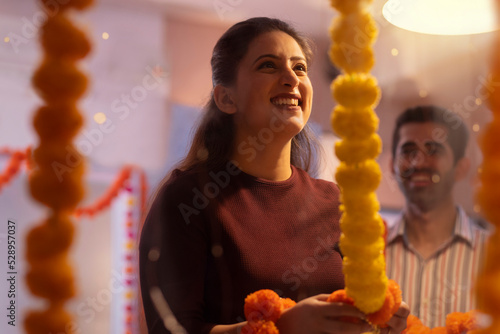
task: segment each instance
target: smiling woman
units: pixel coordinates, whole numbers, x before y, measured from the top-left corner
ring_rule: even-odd
[[[283,153],[282,160],[285,165],[289,163],[291,151],[291,139],[299,133],[305,127],[311,113],[312,95],[312,87],[307,72],[307,61],[300,47],[289,34],[279,31],[265,33],[257,37],[250,43],[248,52],[241,61],[237,73],[237,78],[234,85],[227,87],[219,85],[214,88],[214,97],[217,105],[222,112],[229,114],[234,114],[235,136],[236,142],[242,143],[245,139],[254,137],[258,138],[257,134],[263,130],[270,127],[271,120],[280,117],[282,124],[281,130],[273,132],[273,140],[268,142],[265,149],[260,150],[255,158],[271,164],[265,166],[259,165],[259,171],[255,170],[254,160],[242,159],[240,149],[235,151],[232,158],[239,162],[241,170],[252,171],[262,177],[284,180],[290,177],[290,168],[281,169],[286,173],[282,175],[272,175],[276,169],[272,156],[279,152]]]
[[[262,289],[274,290],[280,297],[299,301],[296,305],[282,312],[276,323],[276,329],[283,333],[365,333],[370,327],[365,321],[345,322],[345,316],[363,319],[364,315],[352,305],[326,302],[330,293],[344,287],[340,254],[334,249],[340,234],[339,190],[335,184],[312,177],[316,147],[307,125],[312,106],[312,87],[307,73],[312,54],[308,41],[282,20],[266,18],[254,18],[236,24],[223,34],[215,46],[211,60],[213,90],[187,156],[160,186],[144,225],[140,246],[140,263],[142,295],[149,333],[179,332],[179,324],[189,333],[240,333],[245,325],[244,301],[249,294]],[[404,311],[400,321],[394,321],[393,333],[399,333],[405,324]]]

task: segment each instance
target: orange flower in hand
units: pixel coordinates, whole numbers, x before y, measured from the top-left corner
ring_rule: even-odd
[[[279,296],[274,291],[267,289],[262,289],[251,294],[247,296],[245,300],[244,311],[246,319],[250,322],[255,322],[259,320],[274,321],[278,320],[281,315],[282,310],[283,306]]]
[[[354,300],[350,297],[349,297],[344,289],[339,290],[335,291],[328,297],[327,302],[337,302],[344,303],[350,305],[354,305]],[[360,321],[360,319],[355,317],[343,316],[338,319],[346,322],[357,323],[361,322]]]

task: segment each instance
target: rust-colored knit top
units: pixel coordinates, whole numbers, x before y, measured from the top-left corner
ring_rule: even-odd
[[[340,255],[333,249],[339,238],[339,191],[336,185],[330,182],[312,178],[304,171],[292,166],[292,175],[288,180],[276,182],[257,178],[243,172],[229,162],[224,168],[212,172],[174,171],[169,180],[161,189],[148,215],[141,235],[140,252],[141,286],[147,323],[150,333],[168,333],[152,304],[149,293],[151,286],[159,286],[178,321],[191,333],[208,333],[215,324],[226,324],[244,321],[243,305],[245,297],[250,293],[263,288],[275,290],[280,296],[298,300],[320,293],[329,293],[344,287]]]

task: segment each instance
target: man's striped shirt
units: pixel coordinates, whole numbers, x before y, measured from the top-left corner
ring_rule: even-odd
[[[403,299],[409,306],[412,314],[420,318],[423,324],[431,328],[445,325],[446,315],[452,312],[466,312],[475,308],[474,288],[475,280],[484,256],[484,245],[488,234],[487,230],[481,227],[466,215],[459,206],[453,236],[427,259],[422,258],[408,241],[405,229],[404,219],[401,217],[389,231],[386,250],[386,271],[389,278],[395,280],[400,286],[403,293]]]

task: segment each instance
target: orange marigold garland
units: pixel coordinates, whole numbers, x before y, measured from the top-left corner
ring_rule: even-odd
[[[478,328],[476,318],[476,311],[470,311],[465,313],[455,312],[448,314],[446,318],[446,327],[440,327],[430,328],[422,324],[419,318],[413,315],[409,315],[407,319],[407,328],[400,334],[474,334],[478,333],[477,328]]]
[[[342,69],[343,73],[332,82],[332,95],[338,103],[331,116],[332,128],[343,139],[335,144],[335,153],[341,162],[336,173],[336,179],[342,191],[342,211],[341,226],[342,234],[340,245],[344,258],[345,291],[354,301],[354,305],[366,314],[378,314],[374,319],[376,324],[383,324],[390,311],[381,315],[378,311],[391,309],[395,302],[390,300],[392,294],[387,292],[388,281],[385,274],[384,241],[385,225],[378,214],[379,206],[378,201],[374,193],[381,180],[380,168],[374,159],[381,153],[381,139],[376,133],[378,126],[378,119],[373,109],[378,102],[380,94],[376,79],[369,74],[374,62],[372,46],[377,35],[377,30],[374,20],[369,12],[370,0],[331,0],[331,5],[339,11],[339,15],[333,20],[330,32],[332,43],[329,54],[333,63]]]
[[[487,243],[485,260],[482,271],[478,277],[476,287],[478,307],[480,312],[484,314],[490,321],[484,324],[487,328],[479,329],[477,334],[496,334],[500,332],[500,264],[498,260],[500,253],[500,153],[498,148],[500,127],[500,90],[497,85],[500,80],[500,33],[497,32],[491,72],[485,90],[490,93],[487,102],[492,113],[493,119],[482,134],[480,141],[480,146],[483,153],[483,161],[479,177],[481,184],[477,193],[477,202],[480,206],[482,214],[495,228]]]
[[[25,161],[27,161],[28,168],[31,168],[29,163],[31,154],[31,149],[29,146],[24,152],[19,150],[10,150],[6,149],[0,150],[0,154],[9,154],[10,156],[9,160],[6,167],[0,173],[0,192],[5,185],[6,185],[18,174],[21,169],[22,163]]]
[[[402,301],[401,296],[401,290],[395,281],[389,279],[388,283],[388,287],[382,308],[373,313],[367,314],[367,320],[373,325],[380,327],[386,327],[386,323],[389,321],[399,308]],[[342,302],[350,305],[354,305],[354,299],[348,296],[345,290],[344,289],[333,292],[326,301],[333,302]],[[343,321],[359,322],[359,318],[349,318],[343,317]]]
[[[242,334],[278,334],[279,332],[274,323],[280,318],[283,311],[296,305],[296,302],[288,298],[280,298],[278,294],[271,290],[267,289],[262,289],[248,295],[245,300],[244,313],[248,323],[242,329]],[[398,309],[401,303],[401,292],[398,285],[395,281],[389,280],[389,288],[387,289],[383,307],[376,312],[367,315],[367,320],[373,325],[386,328],[386,324]],[[339,302],[354,305],[354,299],[347,295],[346,290],[343,289],[332,292],[326,301],[331,302]],[[350,317],[340,317],[341,321],[356,322],[362,321],[358,318]]]
[[[82,207],[77,208],[74,213],[77,218],[86,215],[91,217],[109,207],[113,199],[117,197],[120,190],[125,188],[127,182],[130,178],[133,171],[135,170],[139,173],[140,191],[140,203],[141,217],[145,214],[148,186],[146,174],[143,170],[137,167],[129,166],[124,166],[108,190],[92,204]]]
[[[92,216],[106,208],[110,205],[112,201],[119,193],[120,189],[124,188],[126,182],[130,177],[133,168],[130,166],[125,166],[120,172],[113,183],[107,191],[97,200],[93,204],[83,207],[78,208],[75,210],[75,214],[78,218],[83,215],[87,215]]]
[[[77,101],[86,90],[87,78],[76,66],[76,62],[86,56],[90,50],[90,43],[82,32],[72,24],[67,15],[67,8],[84,9],[94,1],[90,0],[71,0],[54,6],[52,1],[40,0],[41,4],[50,15],[41,28],[40,36],[44,57],[40,66],[33,75],[33,85],[46,104],[39,108],[34,117],[34,126],[39,138],[39,143],[33,154],[35,167],[29,177],[29,186],[33,198],[49,208],[49,216],[27,234],[27,260],[29,267],[26,278],[27,285],[32,294],[48,301],[44,309],[28,311],[24,321],[24,327],[27,333],[62,333],[68,329],[72,321],[71,316],[64,308],[64,304],[75,295],[74,275],[70,264],[68,252],[72,242],[74,231],[71,214],[83,196],[82,177],[85,169],[80,156],[77,163],[67,160],[68,150],[73,150],[72,140],[82,125],[83,120],[76,107]]]

